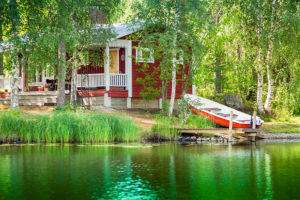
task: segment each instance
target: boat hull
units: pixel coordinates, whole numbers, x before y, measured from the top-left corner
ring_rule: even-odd
[[[227,119],[222,118],[204,111],[205,110],[199,110],[192,106],[189,106],[189,107],[192,111],[194,113],[198,115],[200,115],[210,119],[213,122],[221,126],[225,127],[229,127],[230,121]],[[232,126],[234,128],[252,128],[250,123],[240,123],[233,121]],[[260,128],[262,124],[261,124],[255,128]]]

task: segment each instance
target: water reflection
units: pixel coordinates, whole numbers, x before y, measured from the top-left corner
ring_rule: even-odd
[[[0,199],[87,199],[216,199],[300,199],[296,186],[300,184],[300,141],[291,143],[268,143],[253,145],[191,145],[183,146],[171,143],[172,144],[137,146],[131,145],[129,149],[125,146],[94,146],[72,145],[63,146],[57,145],[46,146],[42,145],[26,146],[0,146]]]

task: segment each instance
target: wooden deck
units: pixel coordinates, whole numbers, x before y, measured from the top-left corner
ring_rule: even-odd
[[[226,134],[234,136],[255,136],[261,131],[258,129],[233,129],[231,130],[227,128],[179,128],[178,131],[179,133],[194,134],[212,134],[217,133]]]

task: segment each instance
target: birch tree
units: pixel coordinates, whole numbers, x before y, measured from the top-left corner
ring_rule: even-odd
[[[155,75],[153,74],[147,74],[146,78],[140,81],[144,86],[143,93],[148,93],[157,96],[154,92],[155,88],[152,84],[159,81],[155,79],[159,76],[160,81],[163,89],[159,92],[164,99],[167,96],[165,95],[166,88],[171,88],[171,93],[167,116],[171,116],[173,112],[176,94],[176,87],[178,80],[177,74],[181,73],[186,66],[193,68],[192,53],[197,58],[198,49],[202,48],[197,35],[202,28],[205,20],[205,11],[202,2],[198,1],[169,0],[165,1],[157,0],[145,0],[134,4],[134,9],[133,18],[137,19],[134,23],[140,25],[142,30],[144,30],[141,35],[136,36],[141,39],[139,45],[153,50],[153,55],[156,60],[160,60],[160,66]],[[141,66],[141,70],[146,72],[147,64],[145,62]],[[191,79],[193,73],[189,73],[190,77],[185,78],[186,83],[192,83],[186,80]]]
[[[178,15],[179,9],[178,0],[175,0],[175,8],[174,25],[174,29],[173,44],[172,61],[172,87],[171,92],[170,105],[168,113],[168,116],[171,116],[173,112],[175,99],[176,91],[176,76],[177,66],[176,59],[176,49],[177,37]]]
[[[11,88],[11,102],[10,106],[12,110],[19,110],[19,62],[18,49],[15,47],[19,46],[17,45],[19,38],[18,38],[19,18],[19,14],[18,5],[16,1],[17,0],[10,0],[9,5],[10,16],[11,24],[11,30],[12,40],[15,48],[12,50],[11,59],[12,69]]]

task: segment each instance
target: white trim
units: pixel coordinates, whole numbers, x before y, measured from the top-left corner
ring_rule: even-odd
[[[40,82],[39,79],[39,73],[36,69],[35,74],[35,82]]]
[[[127,78],[128,84],[127,83],[128,87],[128,97],[132,97],[132,41],[128,41],[127,44],[127,48],[125,50],[125,54],[126,58],[125,65],[126,74],[128,75],[128,80]]]
[[[192,95],[196,95],[196,87],[193,83],[192,88]]]
[[[105,75],[106,87],[106,91],[109,91],[110,89],[110,83],[109,68],[109,61],[110,63],[109,59],[110,61],[109,54],[109,44],[106,45],[106,49],[105,62],[106,60],[105,65],[104,71]]]
[[[148,48],[140,47],[136,47],[136,62],[138,63],[142,62],[147,63],[154,63],[154,61],[153,50],[151,50]],[[148,59],[143,58],[143,52],[149,52],[150,54],[150,58]]]
[[[176,56],[176,58],[178,54],[179,54],[179,58],[177,61],[177,58],[176,59],[176,63],[179,64],[183,64],[183,50],[179,50],[176,55]]]
[[[21,79],[21,87],[22,93],[26,91],[24,91],[25,87],[25,72],[23,62],[22,64],[22,69],[21,74],[22,72]]]
[[[109,42],[109,47],[116,48],[126,48],[128,45],[128,41],[130,40],[116,40]]]

